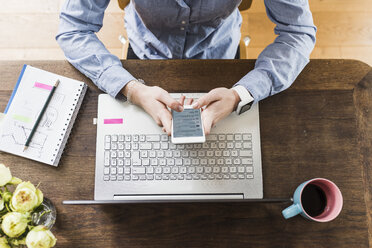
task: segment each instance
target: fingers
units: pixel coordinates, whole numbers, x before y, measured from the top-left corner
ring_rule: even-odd
[[[205,135],[209,135],[212,127],[213,125],[213,116],[207,111],[203,111],[202,114],[202,119],[204,130]]]
[[[163,126],[162,130],[168,134],[169,135],[171,135],[171,126],[172,118],[170,112],[168,110],[164,110],[161,114],[160,112],[159,119],[161,123],[161,126]]]
[[[193,102],[193,98],[190,98],[186,100],[186,105],[191,105]]]
[[[181,112],[183,111],[183,105],[181,105],[181,103],[175,100],[175,99],[171,97],[169,93],[162,89],[157,98],[157,99],[168,106],[170,108],[176,111]]]
[[[185,98],[186,98],[183,94],[179,100],[179,101],[183,107],[185,100]]]
[[[208,93],[200,98],[197,102],[195,102],[192,106],[194,109],[203,107],[204,106],[208,105],[213,102],[219,100],[221,98],[220,96],[216,90],[213,90]]]

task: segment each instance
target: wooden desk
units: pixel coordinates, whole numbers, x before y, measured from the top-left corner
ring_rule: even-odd
[[[93,199],[94,181],[96,127],[91,123],[97,112],[97,97],[100,92],[91,82],[66,62],[56,61],[0,62],[0,107],[4,109],[24,62],[31,65],[56,73],[87,82],[90,86],[59,167],[55,168],[4,153],[0,153],[0,161],[10,167],[14,175],[31,181],[36,184],[40,182],[43,193],[57,205],[58,217],[53,231],[58,238],[57,247],[291,247],[368,247],[371,243],[371,175],[371,126],[372,72],[368,65],[354,60],[313,60],[304,70],[290,89],[260,102],[260,120],[263,164],[264,197],[290,197],[301,182],[316,177],[325,177],[335,182],[343,193],[344,207],[339,217],[330,223],[316,223],[297,217],[285,221],[280,212],[287,204],[215,203],[139,204],[108,206],[63,206],[60,201],[68,199]],[[254,60],[224,61],[208,61],[123,61],[124,66],[134,75],[153,85],[158,85],[171,92],[206,91],[219,86],[229,87],[254,67]]]

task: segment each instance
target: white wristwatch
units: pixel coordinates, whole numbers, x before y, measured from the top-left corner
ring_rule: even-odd
[[[232,89],[236,91],[239,96],[241,100],[238,105],[236,111],[237,114],[239,115],[245,112],[250,109],[252,104],[253,104],[254,99],[249,92],[245,87],[241,85],[238,85],[232,88]]]

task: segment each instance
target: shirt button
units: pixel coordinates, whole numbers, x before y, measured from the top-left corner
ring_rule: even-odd
[[[180,23],[185,24],[186,24],[186,21],[183,21]]]
[[[183,30],[186,28],[182,27],[179,29],[183,31]]]

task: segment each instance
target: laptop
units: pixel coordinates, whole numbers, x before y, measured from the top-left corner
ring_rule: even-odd
[[[263,192],[258,103],[254,104],[250,110],[240,115],[233,113],[217,124],[206,138],[206,142],[202,144],[172,144],[169,138],[153,120],[149,115],[140,108],[127,102],[119,101],[106,94],[99,95],[98,108],[96,151],[96,162],[94,200],[107,203],[124,202],[217,201],[228,201],[263,198]],[[183,93],[188,98],[199,99],[205,93]],[[180,98],[182,94],[171,94],[175,99]]]

